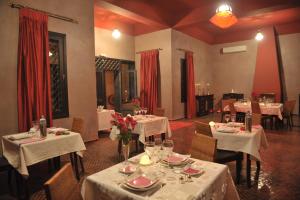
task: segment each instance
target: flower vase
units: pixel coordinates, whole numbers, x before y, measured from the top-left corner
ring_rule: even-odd
[[[128,164],[128,160],[130,152],[130,142],[128,143],[127,144],[122,141],[122,151],[124,159],[125,164]]]

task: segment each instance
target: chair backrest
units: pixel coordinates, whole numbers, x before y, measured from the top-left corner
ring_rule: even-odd
[[[231,102],[232,104],[237,100],[233,99],[223,99],[221,100],[221,104],[222,112],[223,112],[226,106],[227,108],[227,105],[230,110],[230,106]]]
[[[192,155],[190,156],[197,159],[204,160],[214,162],[215,158],[217,142],[217,139],[204,135],[196,133],[193,136],[191,148],[190,147],[189,153]]]
[[[84,130],[84,120],[81,118],[74,117],[73,120],[71,131],[73,132],[77,132],[78,133],[83,134]]]
[[[212,137],[212,133],[211,128],[209,124],[197,121],[194,121],[195,129],[195,131],[199,134],[207,135],[208,136]]]
[[[261,125],[261,117],[262,119],[261,114],[256,113],[252,113],[252,125]]]
[[[258,102],[256,101],[251,101],[251,107],[252,113],[261,114],[261,110]]]
[[[153,112],[154,115],[159,116],[164,116],[165,110],[166,109],[160,108],[155,108]]]
[[[66,200],[70,198],[75,189],[78,185],[77,181],[74,176],[71,164],[69,163],[68,163],[62,167],[59,171],[44,184],[45,192],[46,192],[47,200]]]
[[[293,112],[296,102],[296,100],[292,100],[284,102],[283,108],[283,112],[286,114],[291,115]]]

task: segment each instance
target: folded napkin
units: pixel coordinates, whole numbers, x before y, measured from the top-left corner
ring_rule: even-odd
[[[15,134],[8,137],[8,139],[13,140],[19,140],[27,138],[31,138],[33,136],[27,133],[18,133],[20,134]]]
[[[238,130],[234,128],[228,127],[220,127],[216,129],[218,132],[229,133],[234,133],[238,132]]]

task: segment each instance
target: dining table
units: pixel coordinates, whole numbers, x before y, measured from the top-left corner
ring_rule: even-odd
[[[146,138],[157,135],[162,135],[163,137],[167,134],[168,138],[172,136],[172,134],[168,118],[163,116],[147,115],[134,115],[133,118],[137,123],[132,133],[133,140],[135,140],[136,146],[135,144],[136,152],[139,152],[139,143],[140,141],[143,145],[146,141]],[[121,158],[121,142],[119,139],[118,146],[118,150],[119,158]]]
[[[114,110],[106,109],[97,109],[98,128],[98,131],[110,130],[112,128],[111,121],[113,118],[112,119],[112,114],[116,113],[115,112]]]
[[[59,135],[55,134],[55,130],[66,131],[66,129],[58,128],[52,128],[52,133],[48,130],[47,137],[40,137],[38,132],[35,134],[33,134],[26,132],[15,134],[6,135],[2,137],[2,145],[3,155],[8,161],[22,176],[27,177],[29,176],[28,166],[30,166],[43,161],[60,156],[71,153],[75,153],[79,156],[83,156],[82,152],[87,149],[80,134],[75,132],[67,131],[67,133]]]
[[[184,170],[187,165],[173,167],[167,165],[161,161],[153,162],[149,165],[144,166],[139,164],[139,159],[145,155],[142,153],[128,160],[130,164],[134,166],[136,170],[131,174],[125,174],[121,172],[126,164],[120,163],[91,175],[85,178],[82,185],[81,193],[84,200],[94,200],[99,199],[112,200],[116,199],[123,200],[123,199],[140,200],[150,199],[157,200],[189,200],[196,199],[203,200],[207,199],[222,200],[238,200],[239,196],[235,187],[228,167],[225,165],[189,158],[187,163],[192,163],[193,166],[197,166],[202,172],[196,176],[188,176],[183,174]],[[155,179],[157,184],[152,187],[148,186],[141,190],[141,188],[135,189],[128,187],[127,183],[134,183],[134,182],[144,178]]]
[[[245,153],[247,156],[247,183],[250,188],[251,184],[250,174],[251,170],[251,161],[250,156],[257,161],[258,167],[260,167],[260,163],[262,160],[260,153],[262,149],[268,149],[268,143],[263,127],[260,125],[254,125],[251,127],[251,131],[246,131],[244,127],[243,123],[231,122],[229,123],[215,123],[211,128],[213,137],[217,139],[217,149],[241,152]]]
[[[281,120],[283,119],[282,113],[283,109],[283,105],[284,104],[280,103],[261,102],[259,104],[261,110],[261,114],[265,115],[276,116]],[[251,106],[251,102],[250,101],[240,102],[242,101],[238,101],[234,103],[234,107],[237,113],[238,112],[246,113],[248,112],[252,112]],[[225,106],[224,111],[230,111],[229,106]]]

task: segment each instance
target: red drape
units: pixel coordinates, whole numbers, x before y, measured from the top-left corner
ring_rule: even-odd
[[[193,53],[191,52],[186,52],[187,71],[187,110],[187,118],[190,119],[194,117],[195,117],[196,112],[196,108],[195,91],[194,72]]]
[[[48,15],[28,9],[20,9],[19,14],[19,35],[18,58],[18,70],[17,74],[18,84],[18,124],[20,132],[28,131],[32,124],[31,124],[33,120],[38,120],[43,114],[46,118],[49,126],[52,126],[52,104],[51,97],[50,74],[49,56],[48,33]]]
[[[152,50],[150,51],[142,52],[141,54],[140,69],[140,90],[141,106],[144,107],[148,108],[149,113],[153,113],[153,110],[157,107],[158,95],[158,80],[159,58],[159,51],[157,50]]]

